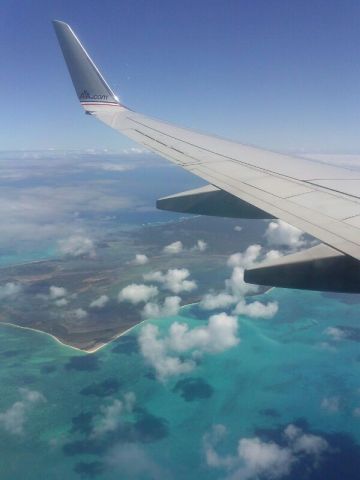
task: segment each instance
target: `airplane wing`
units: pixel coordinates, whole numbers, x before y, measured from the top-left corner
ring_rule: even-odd
[[[273,152],[186,129],[135,112],[121,104],[93,62],[70,27],[64,22],[54,21],[54,27],[79,100],[86,113],[94,117],[147,148],[209,182],[207,186],[161,199],[156,203],[159,208],[183,212],[244,218],[278,218],[287,222],[320,240],[322,244],[314,248],[259,265],[245,272],[245,280],[254,283],[286,287],[349,292],[360,292],[360,175],[353,171],[311,160]]]

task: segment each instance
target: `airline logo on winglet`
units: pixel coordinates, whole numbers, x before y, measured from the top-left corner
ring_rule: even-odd
[[[95,100],[105,101],[108,99],[108,95],[103,94],[101,95],[90,95],[90,94],[86,89],[80,94],[79,99],[82,100]]]

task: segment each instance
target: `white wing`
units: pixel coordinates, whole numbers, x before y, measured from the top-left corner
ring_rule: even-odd
[[[109,87],[69,26],[56,20],[54,26],[79,99],[86,112],[123,134],[207,181],[210,185],[202,189],[173,196],[158,202],[160,208],[217,215],[219,211],[225,216],[264,218],[279,218],[295,226],[320,240],[324,245],[297,256],[261,265],[247,273],[247,280],[254,282],[302,288],[311,288],[341,291],[360,291],[360,278],[358,263],[360,256],[360,176],[350,170],[326,165],[315,161],[272,152],[182,128],[136,113],[122,105]],[[291,274],[284,284],[284,272],[290,267]],[[342,272],[341,277],[335,278],[334,269]],[[311,265],[312,271],[303,270]],[[307,277],[312,275],[313,280],[304,277],[305,272]]]

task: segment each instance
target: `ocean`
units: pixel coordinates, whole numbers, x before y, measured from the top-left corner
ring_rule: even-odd
[[[272,478],[346,480],[359,478],[360,464],[360,328],[358,324],[359,297],[277,289],[272,290],[256,299],[279,302],[279,312],[271,319],[255,319],[239,316],[239,344],[225,351],[217,354],[206,353],[198,358],[194,371],[159,381],[151,365],[147,364],[139,351],[138,336],[145,323],[96,352],[88,355],[60,344],[46,334],[0,325],[1,389],[0,404],[0,480],[71,479],[93,478],[101,480],[120,479],[162,479],[190,480],[270,478],[270,471],[244,468],[244,457],[236,459],[240,439],[253,439],[286,448],[284,430],[291,423],[306,434],[322,438],[327,446],[322,455],[314,460],[293,448],[294,459],[288,470],[279,471]],[[188,324],[190,328],[203,325],[207,318],[196,304],[181,308],[180,316],[150,320],[165,334],[173,320]],[[218,456],[210,462],[206,455],[210,434],[216,424],[226,432],[214,447]],[[100,423],[106,414],[108,419],[121,418],[115,425]]]

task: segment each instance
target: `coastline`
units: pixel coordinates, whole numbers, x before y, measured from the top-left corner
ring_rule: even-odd
[[[52,334],[51,334],[47,332],[30,327],[23,326],[15,324],[8,322],[0,322],[0,326],[4,326],[16,328],[31,331],[45,335],[50,337],[58,343],[63,346],[66,347],[85,353],[87,351],[63,342],[58,338]]]
[[[118,334],[117,334],[107,342],[95,346],[88,349],[84,349],[71,345],[60,340],[59,338],[52,334],[47,332],[30,327],[22,326],[18,325],[8,322],[0,322],[0,326],[4,326],[17,328],[30,331],[48,336],[62,346],[78,351],[82,353],[90,354],[94,353],[103,348],[107,345],[121,336],[129,332],[134,328],[147,320],[146,319]]]
[[[87,354],[91,354],[95,353],[108,345],[117,339],[133,330],[136,327],[146,322],[155,319],[147,318],[140,322],[119,333],[114,335],[108,342],[97,345],[88,349],[82,349],[64,342],[54,335],[50,333],[30,327],[22,326],[8,322],[0,322],[0,326],[4,326],[17,328],[31,331],[45,335],[51,338],[55,341],[62,346]],[[200,302],[193,302],[180,307],[180,310],[191,305],[195,305]]]
[[[119,333],[114,335],[108,342],[102,343],[88,349],[84,349],[71,345],[60,340],[59,338],[52,334],[44,331],[29,327],[22,326],[8,322],[0,322],[0,326],[5,326],[17,328],[31,331],[42,334],[48,336],[62,346],[78,351],[85,354],[92,354],[102,349],[117,339],[133,330],[136,327],[148,321],[155,320],[154,318],[147,318]],[[180,307],[180,311],[184,308],[199,304],[201,302],[191,302]],[[263,294],[266,294],[276,287],[271,287]]]

